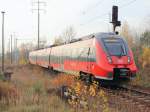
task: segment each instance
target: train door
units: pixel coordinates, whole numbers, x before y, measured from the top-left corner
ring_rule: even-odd
[[[64,58],[63,54],[64,56],[63,51],[63,46],[59,48],[60,56],[59,54],[59,58],[60,62],[59,60],[60,66],[60,70],[63,71],[63,56]]]
[[[49,48],[49,68],[53,67],[51,65],[51,59],[52,53],[51,55],[52,48]]]
[[[87,72],[90,73],[91,73],[91,59],[90,61],[91,57],[91,48],[89,46],[87,53]]]
[[[38,64],[37,59],[37,53],[35,56],[35,64],[37,65]]]

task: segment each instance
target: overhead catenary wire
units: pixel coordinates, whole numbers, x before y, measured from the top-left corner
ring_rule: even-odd
[[[104,13],[100,15],[89,20],[85,23],[79,25],[83,26],[87,24],[91,23],[96,20],[103,17],[108,15],[108,13]]]
[[[92,10],[100,5],[102,5],[102,3],[106,0],[100,0],[100,1],[88,8],[84,11],[81,13],[85,15],[86,14],[90,11]]]
[[[108,11],[108,12],[101,15],[93,18],[87,21],[86,23],[80,24],[80,26],[84,26],[98,19],[100,19],[105,16],[108,15],[110,15],[111,10]],[[120,6],[120,9],[124,8],[132,4],[138,0],[132,0]],[[101,3],[105,0],[102,0],[98,3]],[[98,4],[97,5],[98,7]],[[96,5],[95,4],[95,6],[96,6]],[[110,20],[110,17],[109,18]]]
[[[109,11],[108,13],[104,13],[89,20],[85,23],[80,24],[80,26],[84,26],[98,19],[99,18],[101,18],[107,15],[109,15]],[[82,14],[84,15],[88,14],[86,13],[97,7],[100,5],[102,5],[102,3],[106,0],[100,0],[100,1],[96,3],[96,4],[89,8],[85,11],[84,10]]]
[[[119,7],[122,8],[126,7],[132,4],[138,0],[133,0],[129,1],[129,2],[124,4],[121,6]]]

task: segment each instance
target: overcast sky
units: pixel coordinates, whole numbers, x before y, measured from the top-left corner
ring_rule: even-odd
[[[150,0],[136,0],[133,2],[131,2],[135,0],[41,0],[40,1],[46,2],[46,5],[41,5],[41,8],[45,10],[44,12],[41,12],[41,25],[40,30],[41,28],[40,37],[42,38],[46,38],[49,43],[53,43],[54,37],[62,33],[66,27],[71,25],[75,28],[78,37],[95,32],[98,32],[111,31],[111,26],[109,23],[109,13],[111,13],[112,4],[113,5],[118,5],[120,9],[119,10],[119,19],[123,22],[127,20],[131,27],[133,27],[138,28],[141,24],[144,19],[150,15]],[[11,34],[15,35],[15,37],[22,39],[34,39],[35,43],[36,42],[37,34],[37,12],[35,11],[32,12],[32,9],[37,9],[36,4],[33,3],[37,1],[38,0],[0,0],[0,10],[6,12],[5,17],[5,38],[7,43]],[[0,14],[0,25],[1,23],[1,16]],[[1,33],[1,26],[0,28],[0,35]],[[1,52],[1,48],[0,46],[0,50]],[[0,44],[1,47],[1,42]],[[1,41],[1,37],[0,40]]]

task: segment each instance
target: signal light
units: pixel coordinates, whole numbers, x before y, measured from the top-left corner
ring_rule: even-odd
[[[113,6],[112,9],[112,22],[111,22],[113,25],[113,29],[114,33],[117,26],[121,26],[121,22],[119,21],[118,20],[118,6]]]
[[[118,6],[113,6],[112,11],[112,22],[117,22],[118,20]]]
[[[118,6],[113,6],[112,11],[112,23],[116,26],[120,26],[121,24],[120,20],[119,22],[118,19]]]

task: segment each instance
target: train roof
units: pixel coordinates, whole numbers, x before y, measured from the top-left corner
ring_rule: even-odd
[[[116,34],[111,32],[107,33],[99,32],[100,33],[95,33],[85,36],[82,37],[77,39],[74,39],[67,43],[66,42],[64,43],[59,44],[55,45],[51,45],[51,47],[57,46],[61,45],[68,44],[80,41],[87,40],[93,38],[99,38],[112,37],[116,36]]]
[[[107,33],[97,33],[93,35],[97,38],[105,38],[112,37],[116,37],[116,34],[111,32]]]
[[[66,42],[58,44],[54,44],[47,47],[46,48],[51,48],[52,47],[59,46],[72,43],[80,41],[82,41],[94,38],[105,38],[112,37],[116,37],[116,34],[112,32],[98,32],[100,33],[95,33],[85,36],[84,36],[80,38],[71,40],[70,42]],[[38,50],[45,49],[45,48],[40,48],[42,49],[38,49]]]

